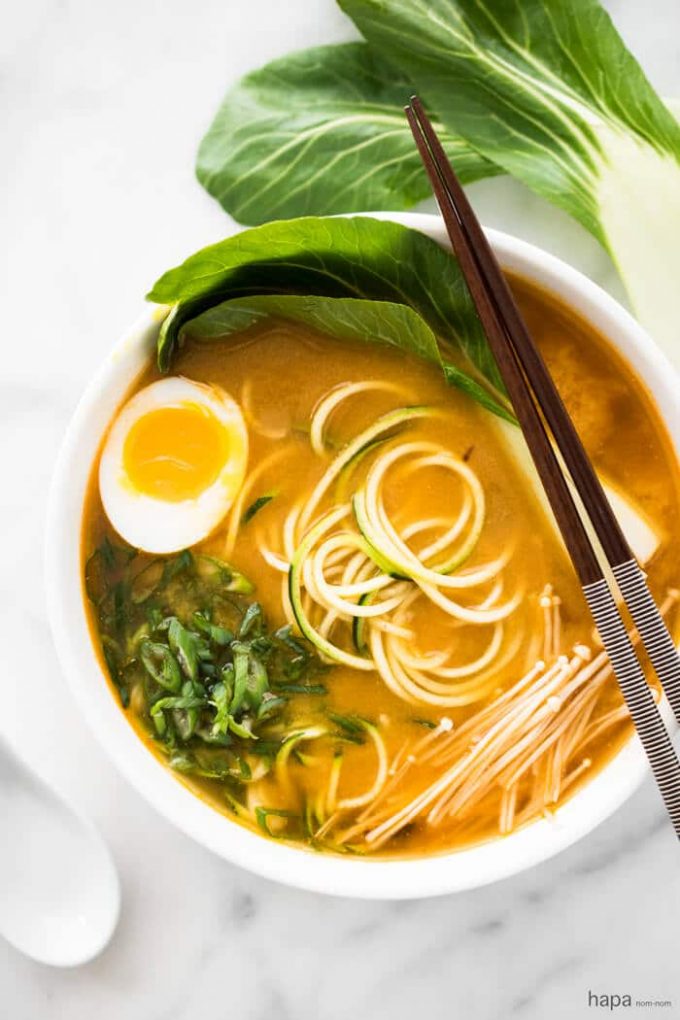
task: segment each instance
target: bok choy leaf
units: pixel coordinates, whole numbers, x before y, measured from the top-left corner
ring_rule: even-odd
[[[228,93],[199,149],[196,171],[200,182],[238,222],[252,224],[299,215],[344,213],[363,210],[406,209],[430,195],[430,188],[402,111],[404,100],[413,90],[410,82],[363,42],[313,48],[285,56],[246,76]],[[500,172],[459,137],[437,124],[445,149],[463,182]]]
[[[270,317],[280,318],[300,323],[322,333],[327,333],[340,339],[376,342],[405,349],[426,360],[440,363],[441,359],[435,336],[422,318],[407,305],[383,301],[296,295],[278,295],[274,294],[237,298],[218,304],[190,322],[188,330],[192,336],[203,340],[232,334]]]
[[[268,318],[274,317],[302,324],[324,334],[341,339],[388,345],[439,365],[447,382],[457,387],[488,410],[509,421],[515,420],[506,402],[468,373],[442,359],[435,335],[420,315],[407,305],[384,301],[290,295],[257,295],[247,298],[236,298],[216,305],[189,322],[186,327],[188,335],[203,340],[227,336]]]
[[[498,439],[526,476],[541,505],[545,503],[542,487],[497,379],[490,353],[455,259],[435,242],[416,231],[385,221],[361,217],[350,219],[308,219],[274,223],[245,232],[198,252],[156,282],[149,299],[175,305],[160,331],[158,360],[166,369],[183,332],[204,340],[229,335],[270,316],[297,322],[341,338],[387,344],[440,365],[447,380],[498,417]],[[658,539],[646,533],[635,507],[624,507],[626,532],[639,548],[638,535],[647,551]],[[551,512],[544,506],[550,522],[555,526]],[[306,293],[290,293],[296,286]]]
[[[441,344],[445,360],[452,363],[449,380],[471,392],[477,382],[489,387],[495,403],[505,404],[500,377],[455,258],[432,239],[419,232],[388,221],[366,217],[338,218],[309,217],[288,221],[277,221],[242,232],[196,253],[158,279],[148,296],[151,301],[174,305],[160,330],[158,352],[159,366],[166,371],[184,325],[224,301],[267,295],[290,295],[356,299],[404,306],[416,313]],[[366,329],[390,329],[395,337],[398,329],[394,317],[397,313],[382,307],[372,310]],[[348,329],[348,308],[356,315],[359,306],[341,305],[331,314],[345,319],[344,329]],[[296,316],[303,315],[304,303],[297,303]],[[322,313],[308,305],[308,316]],[[378,311],[385,316],[385,324],[380,327]],[[254,303],[245,316],[254,314]]]
[[[445,124],[481,153],[574,216],[601,241],[616,263],[639,318],[669,351],[677,341],[676,288],[680,263],[677,240],[680,233],[680,126],[654,91],[598,0],[340,0],[340,6],[353,19],[369,43],[407,76]]]

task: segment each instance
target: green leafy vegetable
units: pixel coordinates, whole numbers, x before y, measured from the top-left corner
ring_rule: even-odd
[[[223,590],[249,596],[255,589],[251,581],[233,567],[212,556],[201,554],[197,560],[197,572],[206,580],[214,584],[219,584]]]
[[[410,83],[365,43],[355,42],[334,46],[324,46],[291,54],[247,75],[230,91],[200,147],[197,160],[197,179],[241,223],[257,224],[270,220],[314,213],[325,214],[373,209],[405,209],[430,195],[430,189],[401,108],[413,89]],[[438,124],[444,146],[463,181],[468,182],[497,172],[496,168],[460,139]]]
[[[680,126],[650,85],[598,0],[340,0],[340,6],[351,16],[369,43],[404,73],[449,128],[467,140],[472,147],[574,216],[606,246],[617,264],[639,316],[662,343],[676,344],[677,316],[674,299],[678,270],[677,239],[680,233]]]
[[[142,663],[150,678],[161,687],[172,692],[178,692],[181,686],[181,673],[177,661],[170,650],[164,645],[145,640],[140,647],[140,655]]]
[[[248,524],[257,514],[275,498],[275,493],[268,493],[257,498],[247,507],[242,516],[241,520],[241,524],[244,525]]]
[[[159,339],[159,365],[166,369],[185,325],[205,339],[243,328],[264,315],[280,314],[339,335],[391,344],[441,363],[437,341],[442,342],[448,380],[496,413],[509,417],[498,372],[455,259],[433,240],[414,230],[390,222],[364,217],[341,219],[311,217],[253,228],[202,250],[162,276],[148,295],[150,300],[176,304],[161,328]],[[448,358],[463,360],[460,367]]]
[[[251,773],[244,755],[260,742],[264,758],[275,753],[286,734],[284,719],[290,701],[302,694],[325,693],[325,688],[313,681],[323,667],[307,643],[291,636],[289,627],[270,633],[261,606],[233,589],[234,576],[244,583],[247,579],[216,557],[183,553],[173,558],[152,558],[118,547],[105,540],[89,559],[86,570],[89,591],[97,612],[100,634],[109,671],[120,692],[124,707],[134,703],[136,713],[145,719],[178,771],[208,778],[229,779],[234,794]],[[146,594],[142,602],[134,596],[141,586]]]
[[[226,628],[215,625],[200,611],[196,611],[193,615],[192,620],[193,624],[199,631],[207,636],[218,645],[225,646],[229,644],[233,641],[234,635],[232,631]]]
[[[199,654],[203,652],[203,657],[207,657],[209,653],[202,638],[192,631],[184,627],[177,618],[172,618],[168,628],[168,638],[170,647],[185,674],[190,680],[195,681],[198,676],[198,668]]]
[[[456,346],[464,345],[471,359],[490,380],[498,377],[455,260],[435,242],[421,233],[391,222],[364,217],[342,218],[307,217],[289,221],[278,221],[240,233],[197,252],[180,265],[163,274],[146,297],[154,302],[177,305],[164,323],[159,340],[161,366],[166,368],[181,324],[224,300],[262,294],[287,294],[363,298],[406,304],[418,312],[436,334]]]
[[[512,420],[507,408],[489,389],[478,382],[469,374],[449,363],[443,363],[435,335],[422,318],[407,305],[384,301],[371,301],[352,298],[326,298],[314,296],[280,295],[259,295],[249,298],[238,298],[216,305],[187,324],[187,333],[196,338],[224,337],[272,316],[303,324],[324,333],[341,339],[356,340],[393,346],[441,366],[448,384],[456,386],[494,413]],[[264,503],[258,501],[244,513],[244,524],[272,497],[264,497]]]
[[[259,295],[247,298],[238,298],[216,305],[192,321],[188,330],[191,336],[203,339],[216,336],[228,336],[269,317],[276,317],[300,323],[318,331],[343,339],[369,341],[403,348],[410,348],[417,356],[439,363],[440,357],[435,335],[422,318],[407,305],[385,301],[365,300],[353,298],[328,298],[315,296],[287,295]]]
[[[272,831],[269,825],[269,818],[272,817],[290,820],[300,820],[300,815],[289,810],[262,807],[259,806],[255,808],[255,815],[257,823],[267,836],[277,838],[281,833]]]
[[[364,720],[358,717],[342,715],[331,711],[327,711],[328,718],[338,726],[341,732],[342,739],[361,744],[364,742],[364,735],[366,728],[366,724]]]
[[[263,616],[261,607],[259,603],[251,603],[244,615],[238,633],[239,639],[245,639],[255,628],[257,633],[259,633],[263,624]]]
[[[506,170],[575,217],[604,245],[617,265],[638,316],[678,363],[675,288],[678,266],[676,238],[680,232],[680,125],[649,83],[598,0],[338,0],[368,41],[293,53],[245,77],[230,93],[199,150],[198,179],[236,216],[249,223],[280,216],[387,208],[400,209],[429,194],[401,110],[411,91],[417,91],[429,107],[451,157],[464,181]]]

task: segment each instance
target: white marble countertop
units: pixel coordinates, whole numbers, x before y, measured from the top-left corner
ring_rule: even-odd
[[[225,216],[192,179],[194,148],[229,80],[292,48],[353,37],[353,29],[330,0],[98,0],[23,0],[0,9],[2,157],[0,163],[2,240],[0,279],[4,353],[0,378],[0,660],[3,680],[2,729],[39,772],[95,819],[110,842],[122,876],[124,901],[121,923],[110,947],[94,963],[67,973],[35,965],[0,941],[0,1016],[4,1019],[186,1020],[198,1016],[247,1020],[339,1020],[350,1013],[365,1020],[403,1020],[417,1014],[436,1020],[504,1020],[512,1015],[532,1020],[591,1017],[587,991],[674,1000],[667,1010],[618,1010],[624,1014],[680,1016],[678,849],[649,782],[614,818],[580,844],[527,874],[475,892],[429,901],[391,904],[328,899],[271,884],[223,862],[172,829],[120,779],[80,717],[60,676],[46,622],[41,575],[42,526],[47,486],[61,434],[86,380],[120,332],[135,318],[145,290],[161,270],[226,232]],[[607,260],[581,229],[512,183],[497,181],[475,187],[486,222],[542,242],[608,286],[617,287]],[[607,5],[660,91],[680,95],[680,7],[677,0],[611,0]]]

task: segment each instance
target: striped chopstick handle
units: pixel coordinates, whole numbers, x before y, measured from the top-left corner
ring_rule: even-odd
[[[630,560],[612,567],[614,576],[647,653],[677,720],[680,724],[680,656],[667,627],[651,594],[647,585],[645,575],[635,560]]]
[[[680,840],[680,763],[653,697],[611,592],[605,578],[582,587],[604,647],[645,751],[677,836]]]

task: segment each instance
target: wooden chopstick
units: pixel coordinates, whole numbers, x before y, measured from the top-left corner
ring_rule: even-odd
[[[533,341],[491,247],[418,98],[414,96],[412,105],[452,200],[461,229],[489,294],[547,423],[599,541],[646,651],[665,692],[676,719],[680,724],[680,656],[647,585],[645,576],[634,556],[612,509],[597,475],[538,348]]]
[[[558,396],[557,410],[553,395],[558,394],[546,367],[537,352],[481,228],[457,180],[433,128],[416,96],[405,110],[417,146],[434,191],[456,255],[542,483],[578,576],[592,615],[648,759],[676,833],[680,840],[680,764],[626,629],[539,412],[538,402],[571,475],[570,462],[576,467],[572,479],[611,566],[625,568],[638,595],[637,606],[627,600],[626,585],[617,581],[638,629],[651,657],[651,643],[655,641],[655,656],[662,666],[660,680],[668,682],[675,699],[676,690],[666,668],[670,660],[664,643],[658,641],[658,620],[667,634],[660,614],[647,589],[648,600],[640,600],[634,566],[644,584],[644,579],[608,503],[567,412]],[[535,372],[538,376],[538,391],[533,389]],[[640,623],[644,615],[647,642]],[[568,423],[564,438],[561,432],[565,419]],[[655,612],[646,612],[650,601]]]

